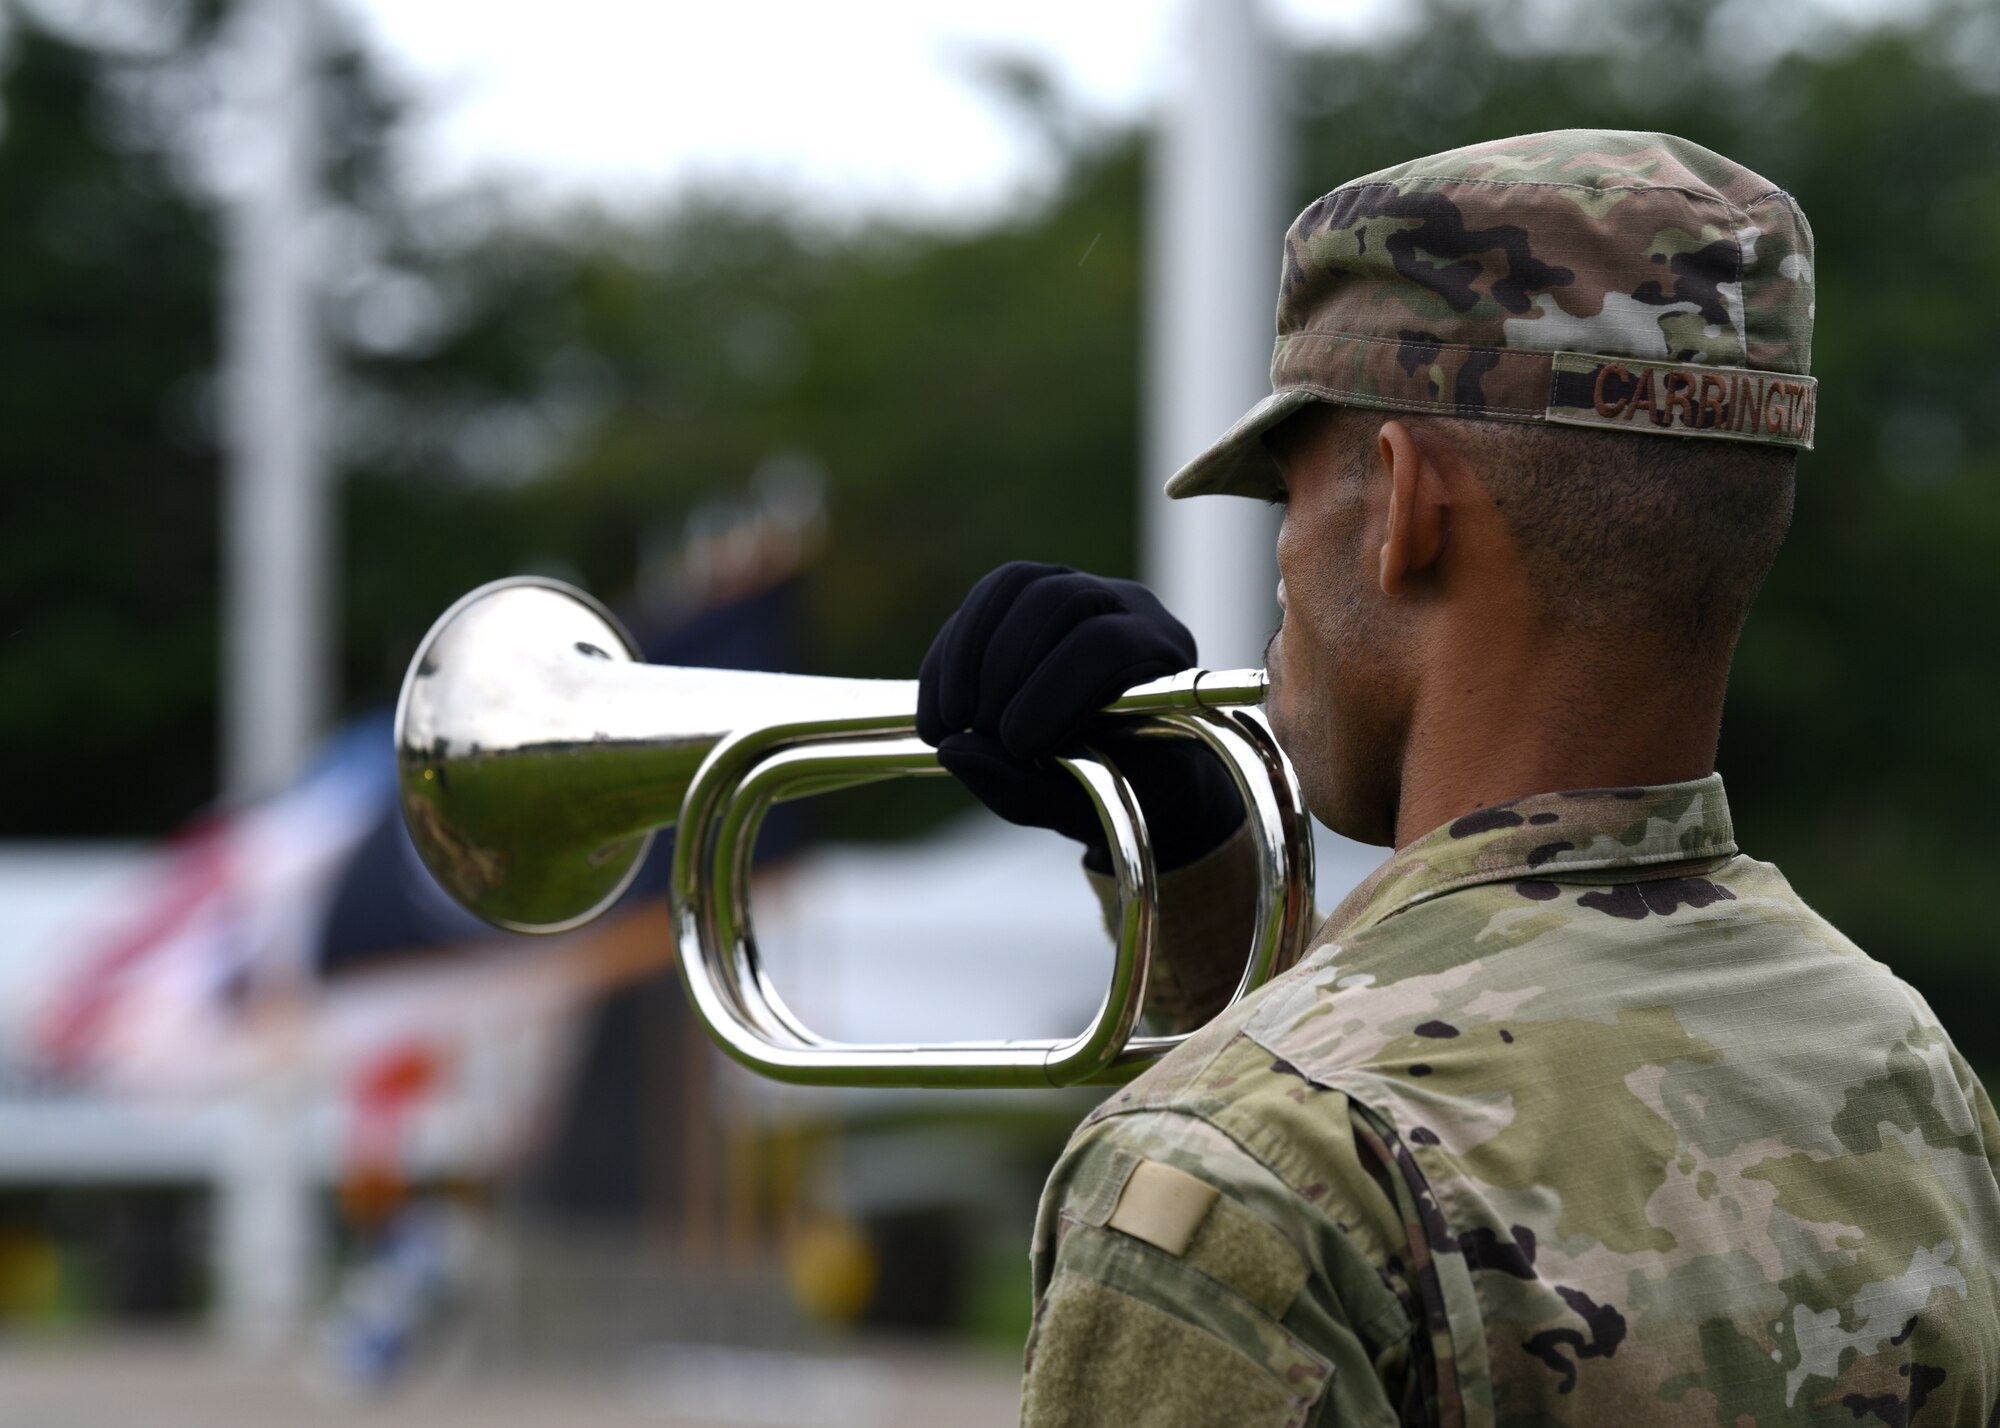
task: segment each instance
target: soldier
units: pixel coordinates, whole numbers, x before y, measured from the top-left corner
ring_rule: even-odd
[[[1397,851],[1329,917],[1300,966],[1224,1014],[1086,1119],[1051,1176],[1038,1220],[1023,1421],[1031,1425],[1549,1425],[2000,1424],[2000,1125],[1983,1090],[1923,999],[1811,911],[1774,868],[1739,853],[1714,756],[1727,671],[1743,618],[1789,523],[1796,452],[1812,444],[1812,236],[1789,194],[1723,157],[1666,134],[1564,131],[1459,149],[1349,182],[1306,208],[1285,237],[1272,394],[1168,484],[1170,496],[1229,493],[1284,503],[1269,715],[1317,815],[1338,831]],[[1008,565],[983,580],[940,634],[922,670],[919,728],[949,766],[1002,816],[1069,832],[1101,872],[1105,849],[1080,793],[1040,758],[1079,741],[1093,711],[1128,685],[1196,662],[1189,635],[1142,587],[1047,566]],[[1136,783],[1165,868],[1168,1008],[1192,1023],[1214,1014],[1237,973],[1250,893],[1240,806],[1219,768],[1190,744],[1091,732]]]

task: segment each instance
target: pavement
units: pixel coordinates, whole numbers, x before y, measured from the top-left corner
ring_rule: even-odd
[[[304,1356],[255,1359],[231,1353],[202,1338],[65,1336],[0,1339],[0,1428],[319,1428],[323,1425],[366,1425],[370,1428],[766,1428],[912,1428],[948,1423],[955,1428],[1006,1428],[1017,1421],[1018,1368],[1005,1360],[906,1343],[867,1344],[830,1354],[699,1346],[661,1346],[638,1351],[611,1365],[518,1368],[473,1361],[430,1366],[420,1380],[388,1394],[362,1398],[324,1383]]]

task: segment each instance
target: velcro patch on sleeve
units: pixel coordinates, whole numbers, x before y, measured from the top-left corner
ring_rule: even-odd
[[[1108,1227],[1145,1242],[1177,1258],[1182,1257],[1219,1196],[1218,1189],[1196,1177],[1159,1161],[1144,1159],[1135,1166],[1125,1182],[1122,1194],[1107,1223]]]
[[[1176,1305],[1173,1285],[1154,1286],[1171,1307],[1077,1274],[1059,1273],[1037,1316],[1026,1365],[1020,1421],[1024,1428],[1098,1428],[1110,1424],[1144,1424],[1151,1428],[1208,1428],[1225,1423],[1237,1428],[1300,1428],[1329,1383],[1331,1365],[1275,1326],[1240,1319],[1222,1326],[1203,1323],[1201,1304]]]
[[[1553,353],[1546,421],[1627,431],[1739,440],[1807,449],[1812,448],[1818,385],[1813,378],[1796,374],[1692,363],[1675,363],[1567,352]]]
[[[1113,1146],[1108,1148],[1096,1147],[1082,1158],[1081,1164],[1072,1179],[1064,1208],[1065,1214],[1083,1223],[1098,1227],[1105,1225],[1118,1204],[1134,1168],[1143,1162],[1142,1157],[1122,1147]]]
[[[1274,1318],[1283,1316],[1308,1278],[1307,1265],[1288,1239],[1254,1213],[1226,1196],[1216,1203],[1196,1233],[1185,1257],[1188,1264],[1238,1293]]]

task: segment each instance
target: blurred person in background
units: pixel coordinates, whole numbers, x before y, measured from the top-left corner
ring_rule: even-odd
[[[1031,1425],[1810,1422],[1988,1425],[2000,1417],[2000,1124],[1982,1087],[1922,998],[1807,908],[1776,869],[1739,853],[1714,759],[1728,670],[1745,615],[1790,523],[1796,454],[1813,440],[1811,231],[1788,193],[1726,158],[1666,134],[1562,130],[1455,150],[1347,183],[1306,208],[1285,237],[1272,394],[1168,484],[1170,495],[1237,494],[1285,504],[1268,716],[1322,822],[1396,852],[1327,919],[1301,966],[1218,1016],[1239,972],[1255,889],[1240,807],[1226,774],[1196,746],[1094,726],[1091,715],[1130,685],[1196,664],[1193,640],[1143,587],[1046,565],[1011,563],[982,580],[939,634],[922,669],[918,728],[950,769],[1002,817],[1077,837],[1099,874],[1108,854],[1083,794],[1047,757],[1090,741],[1130,776],[1154,831],[1166,907],[1155,1013],[1203,1031],[1088,1118],[1051,1176],[1039,1216],[1022,1420]]]

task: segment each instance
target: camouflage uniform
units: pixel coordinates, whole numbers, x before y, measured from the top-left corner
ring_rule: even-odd
[[[2000,1424],[2000,1121],[1923,999],[1811,912],[1775,869],[1738,853],[1719,777],[1676,786],[1544,794],[1470,814],[1399,851],[1331,917],[1300,966],[1223,1015],[1086,1120],[1050,1178],[1036,1232],[1024,1424],[1270,1428],[1314,1424],[1562,1425]],[[1267,492],[1277,474],[1258,437],[1308,401],[1806,447],[1812,429],[1810,229],[1787,194],[1729,161],[1669,135],[1565,132],[1442,154],[1347,184],[1308,208],[1287,234],[1272,395],[1169,484],[1174,494]],[[1232,845],[1170,880],[1181,903],[1241,905],[1242,847]],[[1177,995],[1197,985],[1182,945]]]
[[[1681,785],[1539,796],[1467,816],[1400,851],[1333,918],[1299,968],[1226,1013],[1087,1119],[1050,1179],[1034,1242],[1036,1325],[1029,1347],[1022,1421],[1040,1425],[1575,1424],[1991,1424],[2000,1407],[2000,1121],[1924,1000],[1812,912],[1773,867],[1738,854],[1719,777]]]

